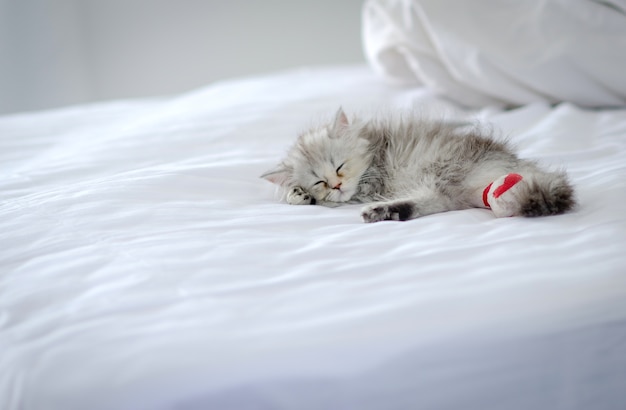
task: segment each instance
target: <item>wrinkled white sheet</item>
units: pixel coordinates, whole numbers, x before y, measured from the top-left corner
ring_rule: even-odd
[[[566,103],[553,107],[538,102],[512,111],[490,109],[467,113],[423,90],[388,89],[364,66],[295,71],[220,83],[172,98],[115,102],[0,117],[0,409],[379,409],[434,408],[440,409],[625,408],[626,353],[626,110],[587,111]],[[522,156],[567,168],[577,188],[580,206],[573,214],[537,219],[497,219],[484,209],[439,214],[404,223],[362,224],[357,205],[331,209],[317,206],[290,206],[274,201],[274,188],[258,176],[277,162],[298,132],[331,115],[340,104],[350,113],[409,108],[438,118],[484,120],[516,143]]]
[[[565,101],[589,107],[625,106],[626,102],[626,21],[626,0],[549,0],[531,3],[513,0],[368,0],[363,9],[363,30],[364,50],[372,66],[387,79],[404,84],[425,85],[467,106],[480,107],[487,105],[520,105],[537,102],[555,103]]]

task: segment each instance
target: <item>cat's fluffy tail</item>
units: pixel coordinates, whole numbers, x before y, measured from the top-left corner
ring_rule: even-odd
[[[525,177],[526,184],[519,193],[520,215],[527,217],[533,217],[555,215],[564,213],[573,209],[576,205],[576,201],[574,195],[574,190],[567,178],[565,172],[551,172],[547,173],[539,172]]]

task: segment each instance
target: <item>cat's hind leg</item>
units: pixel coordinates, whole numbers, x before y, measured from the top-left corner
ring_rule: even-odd
[[[569,183],[565,174],[561,172],[548,172],[537,171],[523,174],[511,173],[501,176],[485,187],[482,194],[483,207],[490,208],[496,217],[524,216],[528,217],[537,216],[555,215],[563,213],[573,208],[575,204],[573,196],[573,189]]]
[[[486,208],[491,209],[496,217],[505,217],[516,216],[519,212],[520,207],[519,200],[520,192],[526,188],[527,182],[522,175],[515,173],[511,173],[501,176],[485,187],[482,193],[482,198],[483,204]]]

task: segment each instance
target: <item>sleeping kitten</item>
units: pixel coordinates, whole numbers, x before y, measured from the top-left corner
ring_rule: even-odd
[[[435,213],[479,207],[491,209],[497,217],[516,216],[539,216],[560,214],[572,209],[575,204],[573,190],[564,172],[546,172],[531,161],[520,159],[503,143],[453,125],[407,119],[397,121],[389,120],[354,121],[350,123],[340,107],[332,124],[305,132],[300,136],[283,161],[274,169],[261,176],[281,186],[287,203],[296,205],[309,204],[330,205],[348,202],[370,203],[362,209],[361,216],[366,223],[387,220],[408,220]]]

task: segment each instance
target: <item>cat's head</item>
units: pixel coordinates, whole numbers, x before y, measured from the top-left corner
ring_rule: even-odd
[[[301,135],[278,166],[272,170],[262,175],[262,177],[287,189],[296,186],[300,186],[309,192],[317,201],[344,202],[350,200],[357,191],[360,178],[370,165],[372,156],[368,141],[360,136],[361,127],[355,124],[350,124],[344,111],[340,108],[337,113],[334,120],[328,125],[313,129]]]

